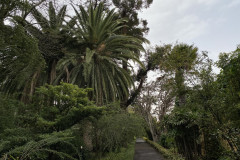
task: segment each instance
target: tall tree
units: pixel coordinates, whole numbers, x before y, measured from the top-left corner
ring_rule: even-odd
[[[160,64],[160,69],[164,70],[164,71],[173,73],[174,74],[176,89],[177,97],[176,106],[183,106],[185,103],[186,99],[185,94],[186,96],[186,87],[184,83],[185,83],[185,76],[194,66],[197,62],[198,50],[198,48],[193,46],[193,45],[182,44],[178,44],[174,46],[170,45],[166,45],[162,47],[158,47],[156,48],[156,52],[158,52],[161,57]]]
[[[58,61],[63,57],[65,53],[64,38],[63,31],[64,21],[66,14],[66,10],[67,6],[65,4],[56,14],[56,10],[54,7],[52,2],[49,2],[48,7],[48,18],[44,16],[41,12],[42,11],[37,10],[35,6],[28,5],[30,9],[31,7],[31,13],[37,23],[37,26],[30,23],[30,22],[23,20],[19,20],[19,23],[22,23],[25,27],[27,31],[37,39],[38,39],[38,44],[40,51],[43,56],[44,57],[47,68],[46,69],[46,73],[41,75],[41,82],[39,83],[43,84],[46,83],[53,84],[54,81],[56,77],[56,66]]]
[[[174,80],[173,90],[175,95],[176,95],[175,100],[175,105],[176,107],[169,117],[170,117],[167,122],[168,126],[169,126],[169,130],[173,129],[177,133],[174,138],[178,149],[179,153],[183,154],[186,158],[190,160],[196,158],[199,153],[199,147],[195,140],[197,136],[198,138],[199,133],[199,129],[197,124],[192,123],[192,127],[188,127],[190,121],[195,119],[191,114],[185,113],[188,108],[186,108],[187,102],[187,92],[190,91],[186,83],[186,76],[189,76],[190,71],[194,69],[198,61],[198,49],[192,45],[182,44],[177,44],[173,46],[171,45],[167,45],[160,47],[156,47],[156,51],[161,58],[159,62],[160,69],[173,76]]]
[[[87,6],[90,4],[94,5],[92,6],[96,6],[100,3],[104,3],[103,4],[107,11],[107,8],[115,7],[119,17],[124,19],[127,20],[123,22],[124,27],[122,27],[119,31],[118,29],[118,34],[120,34],[137,37],[138,38],[142,40],[142,42],[148,43],[148,41],[145,37],[145,34],[147,34],[149,30],[147,26],[147,21],[145,20],[140,19],[138,15],[138,12],[145,8],[147,8],[152,4],[153,0],[101,0],[86,0],[84,4]],[[135,79],[139,82],[137,87],[132,90],[130,96],[128,97],[124,97],[124,99],[122,102],[121,106],[124,108],[128,107],[129,105],[133,103],[135,99],[140,92],[144,81],[145,81],[147,73],[151,70],[152,70],[156,67],[153,67],[152,61],[146,65],[146,70],[142,69],[143,68],[139,69],[137,79]],[[129,72],[129,66],[127,61],[122,61],[122,68]],[[136,55],[139,56],[140,54],[139,50],[133,50]]]
[[[83,6],[80,6],[80,12],[74,8],[77,19],[77,25],[70,30],[77,39],[79,44],[82,48],[78,53],[69,55],[59,64],[60,68],[69,68],[69,82],[77,84],[80,86],[93,88],[94,91],[92,97],[96,101],[98,105],[102,105],[105,103],[119,100],[121,101],[124,97],[128,97],[130,87],[133,86],[133,81],[130,75],[130,73],[120,67],[118,62],[122,61],[127,62],[128,58],[141,64],[137,56],[133,52],[133,50],[143,50],[142,43],[140,39],[131,36],[121,35],[118,34],[120,29],[124,27],[123,25],[124,21],[123,19],[119,19],[114,10],[108,11],[104,11],[104,7],[101,2],[100,5],[95,8],[91,4],[87,11]]]

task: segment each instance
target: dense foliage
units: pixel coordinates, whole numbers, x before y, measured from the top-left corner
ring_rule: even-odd
[[[65,83],[61,83],[61,85],[54,86],[50,85],[39,87],[34,95],[34,103],[32,104],[25,105],[17,100],[12,100],[1,95],[1,134],[1,148],[0,152],[3,157],[20,157],[20,159],[28,158],[33,159],[60,159],[58,158],[78,159],[85,154],[84,156],[89,156],[88,151],[95,150],[99,154],[116,151],[122,147],[126,146],[133,140],[135,136],[141,135],[143,131],[140,118],[121,110],[120,107],[115,107],[114,111],[111,107],[96,107],[87,97],[89,89],[81,89],[74,85]],[[89,141],[91,141],[90,145],[94,148],[89,148]]]
[[[20,160],[37,159],[41,160],[76,159],[97,159],[113,157],[126,158],[133,156],[133,144],[127,156],[123,155],[122,151],[132,143],[135,137],[146,135],[154,141],[154,145],[170,157],[173,155],[169,150],[175,152],[178,160],[179,154],[187,160],[236,160],[240,159],[240,66],[240,47],[230,53],[221,53],[216,66],[220,68],[220,72],[217,76],[213,71],[214,64],[207,56],[207,52],[200,52],[196,46],[180,43],[156,46],[154,50],[145,50],[142,43],[149,43],[145,36],[148,31],[147,21],[139,19],[138,12],[144,8],[148,8],[154,0],[89,0],[81,1],[81,6],[70,0],[64,5],[62,1],[36,0],[0,0],[0,6],[0,150],[0,158],[5,159]],[[158,77],[150,82],[146,82],[149,71],[156,71]],[[138,70],[134,69],[138,64]],[[160,145],[168,149],[164,149]]]
[[[155,137],[158,137],[158,142],[166,148],[175,148],[187,159],[204,159],[208,160],[219,159],[239,159],[239,143],[240,139],[239,124],[239,82],[239,49],[231,53],[224,53],[220,55],[220,60],[216,63],[221,69],[220,73],[217,76],[212,73],[213,62],[206,56],[206,52],[193,57],[197,60],[193,63],[187,60],[192,57],[188,57],[185,62],[182,54],[177,56],[175,49],[179,50],[177,53],[187,52],[191,51],[180,47],[186,45],[178,45],[172,49],[168,46],[158,47],[156,51],[158,54],[166,52],[166,54],[160,63],[160,65],[164,71],[165,77],[161,77],[156,80],[161,82],[161,80],[167,76],[173,77],[174,82],[171,86],[175,98],[171,100],[174,104],[174,107],[171,112],[165,114],[164,119],[159,119],[158,125],[155,125]],[[175,61],[179,63],[180,69],[175,70],[175,65],[177,65]],[[182,74],[177,74],[181,69],[185,69]],[[160,92],[165,92],[169,91],[169,88],[166,88]],[[191,63],[191,68],[186,69],[184,66],[189,66]],[[163,84],[159,88],[169,83],[169,81]],[[161,97],[168,101],[168,97]],[[158,95],[152,96],[158,99]],[[156,112],[155,113],[161,114],[164,112]],[[172,55],[176,58],[171,59]],[[162,103],[157,106],[165,105]]]

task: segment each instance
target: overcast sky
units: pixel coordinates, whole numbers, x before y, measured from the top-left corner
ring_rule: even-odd
[[[229,52],[235,50],[238,44],[240,44],[240,0],[154,0],[152,5],[148,9],[144,10],[140,13],[140,17],[147,20],[150,31],[147,37],[150,41],[153,46],[162,44],[180,42],[184,42],[189,44],[193,44],[198,47],[200,51],[209,51],[209,57],[215,61],[217,60],[220,52]]]

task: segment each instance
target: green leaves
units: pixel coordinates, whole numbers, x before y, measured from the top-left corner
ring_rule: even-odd
[[[53,154],[58,156],[60,159],[64,159],[67,158],[73,160],[77,160],[77,158],[75,158],[71,155],[67,153],[60,151],[58,151],[53,149],[52,150],[50,146],[63,144],[67,146],[73,150],[78,156],[79,157],[81,156],[77,149],[68,142],[73,139],[68,132],[60,132],[56,133],[56,132],[51,135],[47,135],[47,134],[39,136],[41,137],[40,140],[36,141],[33,140],[28,142],[24,145],[20,146],[10,150],[10,151],[4,154],[9,155],[15,155],[21,159],[26,159],[30,158],[30,159],[34,158],[43,159],[47,158],[46,152],[47,153],[53,153]]]
[[[38,88],[34,96],[34,100],[32,104],[26,105],[23,104],[18,101],[7,99],[1,95],[0,98],[0,107],[2,112],[0,115],[0,119],[4,124],[0,123],[0,154],[6,157],[12,156],[13,157],[18,157],[21,159],[34,159],[45,160],[51,155],[60,159],[80,159],[81,154],[80,151],[75,145],[79,146],[79,142],[74,132],[73,126],[79,126],[84,119],[93,119],[95,120],[102,116],[105,111],[105,107],[98,107],[88,100],[88,93],[93,89],[82,89],[75,85],[64,83],[60,83],[62,84],[57,86],[47,85]],[[77,136],[82,140],[81,134]]]
[[[139,117],[135,115],[126,113],[119,113],[117,114],[112,114],[103,116],[96,124],[96,130],[95,128],[96,138],[97,148],[102,152],[109,152],[116,151],[122,147],[122,146],[126,145],[131,142],[133,140],[135,136],[138,137],[143,135],[143,120]]]
[[[35,104],[40,110],[39,116],[36,123],[38,124],[39,130],[47,131],[48,132],[53,130],[55,131],[64,130],[70,128],[70,127],[86,117],[92,116],[96,117],[100,116],[104,108],[97,107],[90,101],[89,101],[87,96],[90,89],[81,89],[76,85],[69,84],[65,83],[60,83],[62,84],[57,86],[47,85],[43,86],[37,89],[36,93]]]

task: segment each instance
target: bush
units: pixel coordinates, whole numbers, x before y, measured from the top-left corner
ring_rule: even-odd
[[[165,148],[169,149],[175,147],[174,144],[174,137],[172,135],[168,134],[162,133],[159,139],[159,141],[160,145],[161,145]]]
[[[133,160],[135,151],[135,141],[133,142],[130,144],[129,144],[127,148],[121,148],[119,152],[111,152],[107,154],[104,158],[101,158],[101,160]]]
[[[139,136],[142,135],[143,131],[142,123],[142,119],[141,119],[135,115],[126,113],[117,113],[119,114],[106,115],[99,119],[96,125],[95,131],[95,141],[97,142],[96,149],[100,152],[110,152],[115,151],[119,149],[124,146],[125,147],[133,140],[135,136]]]

